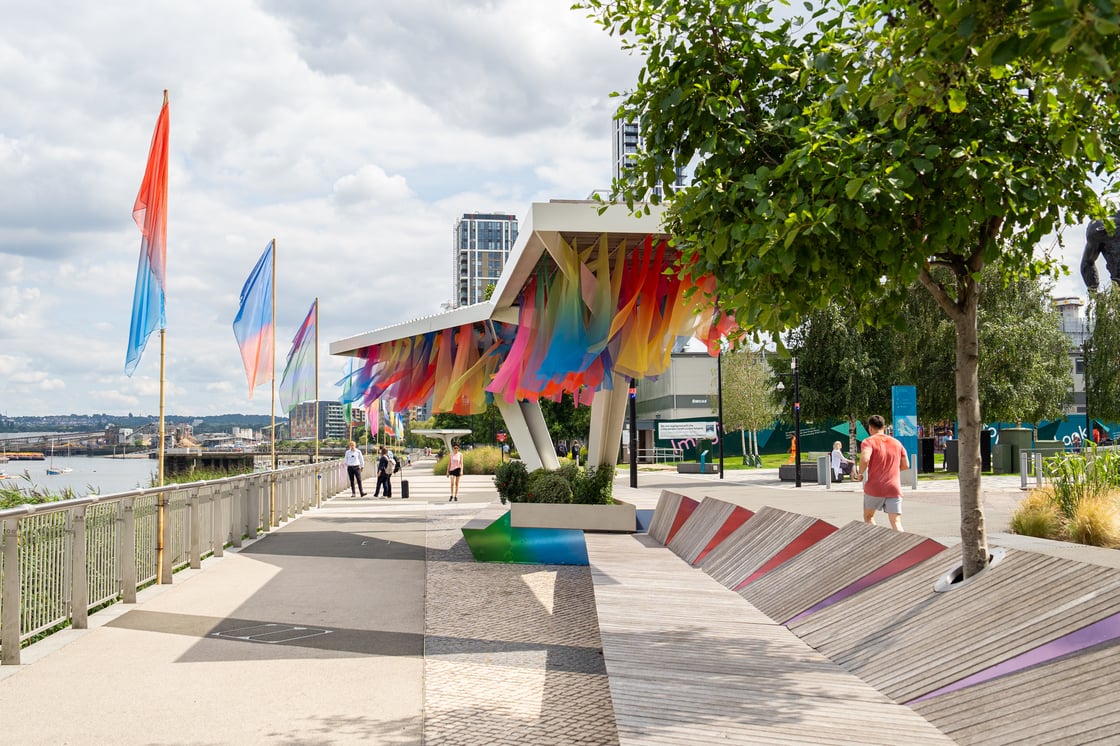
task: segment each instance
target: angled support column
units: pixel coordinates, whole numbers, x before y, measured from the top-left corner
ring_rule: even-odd
[[[554,470],[559,468],[559,463],[553,443],[545,420],[539,402],[526,402],[522,401],[519,405],[533,439],[536,451],[544,468]]]
[[[588,466],[597,466],[605,463],[616,464],[617,460],[628,399],[629,378],[614,373],[612,377],[613,390],[604,389],[596,392],[593,397],[588,450]]]
[[[501,413],[514,445],[529,472],[541,468],[556,469],[559,465],[539,404],[526,402],[508,403],[498,397],[495,402]]]

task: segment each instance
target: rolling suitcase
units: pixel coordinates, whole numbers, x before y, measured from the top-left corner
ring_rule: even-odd
[[[401,490],[401,499],[409,499],[409,481],[402,478],[401,483],[400,492]]]

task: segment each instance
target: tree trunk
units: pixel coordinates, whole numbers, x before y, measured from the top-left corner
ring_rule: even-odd
[[[978,288],[975,281],[969,280],[964,285],[961,313],[956,317],[956,367],[955,380],[957,399],[957,415],[959,431],[959,482],[961,517],[961,547],[964,578],[972,577],[988,566],[988,551],[981,491],[981,460],[980,437],[982,426],[978,393]]]
[[[849,452],[852,459],[856,460],[858,454],[857,447],[857,420],[855,416],[850,414],[848,418],[849,430]]]
[[[747,448],[746,427],[742,427],[741,430],[741,445],[743,457],[743,461],[744,465],[747,462],[748,452]]]

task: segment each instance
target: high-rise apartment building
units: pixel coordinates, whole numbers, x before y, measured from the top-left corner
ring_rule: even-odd
[[[349,434],[349,424],[346,420],[343,405],[336,401],[321,400],[302,402],[294,407],[289,415],[290,437],[294,440],[305,440],[337,438],[347,438]],[[318,431],[316,434],[316,413],[318,413]]]
[[[644,146],[644,142],[640,134],[639,123],[616,119],[613,122],[613,134],[612,145],[613,167],[612,175],[615,180],[623,180],[631,162]],[[686,187],[686,177],[684,168],[677,168],[676,177],[674,187]],[[661,187],[657,186],[653,190],[659,197],[663,195]]]
[[[483,301],[487,286],[498,282],[510,251],[517,239],[518,225],[516,216],[502,213],[470,213],[457,220],[454,230],[453,297],[455,306],[472,305]]]

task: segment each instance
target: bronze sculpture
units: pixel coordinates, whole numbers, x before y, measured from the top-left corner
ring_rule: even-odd
[[[1120,211],[1112,216],[1114,231],[1109,233],[1103,220],[1093,220],[1086,230],[1086,242],[1083,253],[1080,269],[1083,280],[1090,291],[1098,290],[1099,280],[1096,264],[1098,256],[1104,255],[1107,269],[1114,283],[1120,284]]]

